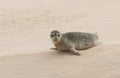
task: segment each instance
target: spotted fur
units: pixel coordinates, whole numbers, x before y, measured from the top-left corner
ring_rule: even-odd
[[[58,50],[63,50],[67,51],[65,50],[72,52],[73,52],[73,54],[79,55],[81,54],[77,51],[80,50],[87,49],[92,47],[96,45],[98,41],[98,36],[96,34],[92,33],[78,32],[73,32],[63,33],[63,34],[56,30],[55,30],[51,32],[50,36],[52,40],[54,45],[55,45],[56,48],[53,49]]]

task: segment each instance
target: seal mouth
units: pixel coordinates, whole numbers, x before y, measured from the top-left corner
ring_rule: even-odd
[[[56,39],[58,38],[54,39],[54,41],[59,41]]]

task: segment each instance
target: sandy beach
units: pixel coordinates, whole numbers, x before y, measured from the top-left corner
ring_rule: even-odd
[[[5,0],[0,0],[0,77],[3,78],[120,78],[120,37],[120,1],[118,0],[103,0],[99,1],[93,0],[41,0]],[[54,46],[52,42],[49,37],[52,30],[58,30],[62,32],[62,33],[74,31],[75,32],[88,32],[93,33],[97,32],[99,36],[99,40],[100,44],[92,48],[85,50],[80,51],[81,55],[82,56],[79,56],[73,55],[67,52],[62,52],[50,50],[50,48]]]

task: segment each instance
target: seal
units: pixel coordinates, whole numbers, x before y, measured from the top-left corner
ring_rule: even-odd
[[[69,51],[76,55],[80,55],[79,50],[82,50],[87,49],[93,47],[97,44],[98,40],[98,38],[97,34],[93,33],[78,32],[71,32],[63,33],[63,34],[58,31],[59,30],[54,30],[50,33],[50,37],[55,47],[56,48],[52,48],[50,49],[54,50]]]

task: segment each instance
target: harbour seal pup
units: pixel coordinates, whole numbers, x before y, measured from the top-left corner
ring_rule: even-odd
[[[73,32],[63,33],[63,34],[58,31],[59,30],[54,30],[50,33],[50,37],[52,41],[56,48],[52,48],[50,49],[54,50],[69,51],[76,55],[80,55],[80,52],[79,54],[78,50],[82,50],[90,48],[96,45],[98,40],[98,36],[96,34],[92,33],[78,32]]]

